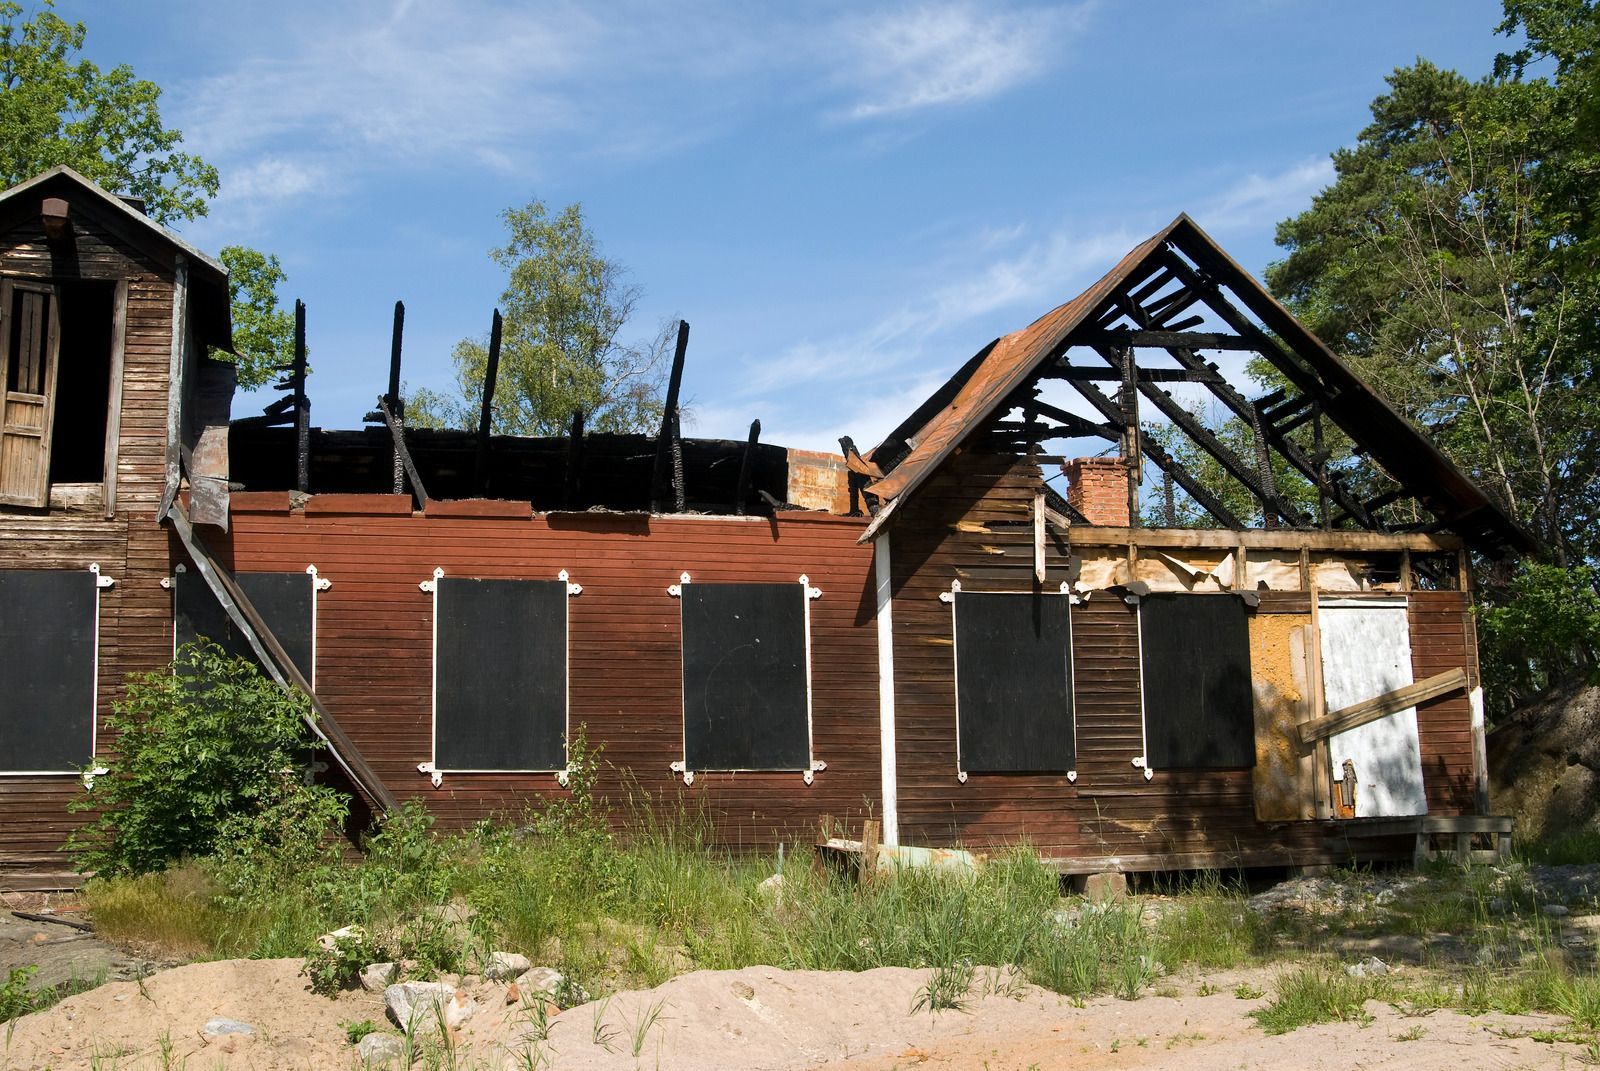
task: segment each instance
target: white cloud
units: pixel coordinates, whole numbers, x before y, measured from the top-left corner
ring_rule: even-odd
[[[864,119],[915,112],[926,108],[990,98],[1036,77],[1061,57],[1066,37],[1084,25],[1089,7],[1002,9],[993,4],[958,2],[920,4],[843,19],[835,31],[846,56],[853,60],[838,76],[857,90],[857,100],[844,112],[847,118]]]
[[[1210,202],[1200,222],[1210,230],[1221,231],[1270,227],[1279,220],[1308,208],[1312,197],[1334,180],[1332,160],[1324,156],[1304,160],[1274,175],[1251,174],[1236,182]]]

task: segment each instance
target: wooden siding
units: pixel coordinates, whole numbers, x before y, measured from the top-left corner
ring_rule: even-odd
[[[906,843],[962,844],[981,849],[1026,840],[1048,858],[1113,857],[1140,861],[1129,868],[1214,864],[1319,862],[1329,851],[1322,827],[1314,823],[1262,823],[1255,818],[1251,770],[1155,770],[1149,781],[1132,762],[1142,754],[1137,611],[1111,592],[1098,592],[1072,610],[1077,730],[1077,781],[1058,775],[970,774],[965,784],[957,781],[951,608],[937,597],[959,579],[964,591],[1035,591],[1030,507],[1042,474],[1028,459],[967,452],[946,463],[897,517],[892,531],[900,835]],[[1470,715],[1463,696],[1428,703],[1422,711],[1424,761],[1433,813],[1470,813],[1472,805]],[[1477,673],[1462,592],[1415,593],[1412,632],[1417,677],[1462,664]],[[1053,530],[1047,540],[1045,591],[1054,592],[1073,574],[1069,550]],[[1310,602],[1303,592],[1262,592],[1260,612],[1306,613]]]
[[[313,564],[333,586],[318,596],[317,675],[319,696],[398,797],[421,797],[446,826],[460,826],[494,813],[517,813],[563,791],[550,774],[447,774],[437,790],[416,766],[431,759],[432,598],[417,588],[438,566],[454,577],[554,579],[563,568],[584,591],[569,602],[570,721],[605,751],[601,788],[624,821],[628,794],[648,793],[657,813],[706,810],[724,842],[743,848],[810,839],[818,815],[857,816],[880,811],[876,650],[871,548],[856,545],[863,521],[820,515],[782,515],[779,519],[667,518],[609,514],[556,514],[525,519],[461,516],[392,515],[379,495],[372,513],[235,511],[231,537],[209,537],[226,561],[239,571],[290,571]],[[668,766],[681,758],[682,695],[679,604],[666,590],[687,570],[696,582],[795,582],[803,572],[824,594],[811,607],[814,755],[828,765],[808,787],[799,773],[698,773],[689,787]],[[362,503],[345,500],[341,509],[358,510]]]
[[[164,481],[166,421],[173,292],[170,273],[110,230],[98,227],[93,211],[75,211],[72,244],[52,251],[35,216],[0,234],[0,274],[32,279],[128,280],[129,290],[124,343],[123,411],[117,445],[117,512],[109,521],[100,512],[0,510],[0,568],[86,569],[95,561],[117,584],[101,592],[99,626],[97,740],[100,752],[114,745],[102,724],[128,673],[157,669],[170,659],[170,596],[159,584],[173,565],[167,533],[154,522]],[[24,884],[21,873],[52,874],[71,869],[57,850],[69,831],[85,819],[66,813],[66,804],[84,792],[75,776],[0,777],[0,888]],[[70,369],[64,371],[59,390],[72,390]]]

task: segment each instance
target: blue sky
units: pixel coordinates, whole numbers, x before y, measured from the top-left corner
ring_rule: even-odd
[[[202,249],[242,243],[278,254],[290,276],[282,296],[307,301],[315,423],[353,428],[385,386],[392,301],[407,302],[406,382],[449,388],[451,344],[484,331],[505,280],[485,254],[504,239],[498,213],[537,195],[553,207],[579,200],[607,255],[626,265],[645,293],[624,337],[641,341],[678,315],[693,324],[685,386],[694,414],[688,434],[741,438],[759,416],[765,441],[830,450],[848,433],[865,449],[977,349],[1075,294],[1146,236],[1185,210],[1257,275],[1275,257],[1272,229],[1331,179],[1328,152],[1353,141],[1387,72],[1420,56],[1478,76],[1502,47],[1492,0],[1003,3],[944,0],[905,4],[609,3],[83,3],[61,0],[59,12],[89,24],[86,52],[104,66],[124,62],[164,88],[163,115],[224,177],[210,216],[181,228]],[[257,411],[264,398],[236,400],[235,415]]]

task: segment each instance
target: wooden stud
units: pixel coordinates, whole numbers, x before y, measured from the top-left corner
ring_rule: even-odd
[[[677,337],[659,434],[650,496],[652,512],[663,512],[669,490],[672,495],[675,508],[680,512],[683,508],[680,426],[678,420],[679,399],[690,328],[688,322],[679,319]]]
[[[582,472],[585,428],[583,411],[579,409],[573,412],[569,432],[563,501],[564,507],[569,510],[581,509],[581,476]]]
[[[303,493],[309,493],[309,466],[310,462],[309,419],[310,404],[306,391],[306,307],[302,300],[297,299],[295,304],[293,364],[291,370],[291,385],[296,433],[296,488]]]
[[[735,514],[740,516],[745,515],[755,453],[758,444],[761,427],[760,419],[751,422],[747,442],[742,456],[740,470],[735,495]],[[852,508],[854,508],[858,491],[853,482],[851,488]]]
[[[405,309],[402,301],[397,300],[394,307],[388,387],[385,397],[389,414],[400,429],[404,428],[404,403],[400,396],[402,343]],[[392,462],[392,483],[393,493],[404,493],[405,465],[402,456],[404,445],[402,441],[394,451]]]

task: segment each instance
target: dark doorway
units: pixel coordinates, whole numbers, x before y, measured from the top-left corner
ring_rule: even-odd
[[[93,281],[61,281],[56,284],[60,295],[60,333],[59,366],[51,447],[49,479],[51,483],[100,483],[104,478],[114,324],[115,283]]]

